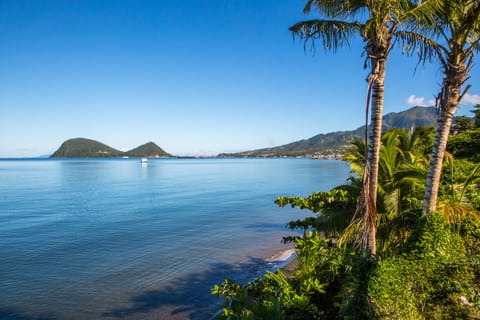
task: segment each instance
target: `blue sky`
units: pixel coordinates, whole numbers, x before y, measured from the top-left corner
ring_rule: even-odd
[[[287,28],[300,20],[311,18],[301,14],[305,0],[160,0],[156,1],[94,0],[44,1],[0,0],[0,157],[18,157],[50,154],[66,139],[80,137],[95,139],[118,149],[127,150],[152,140],[170,153],[181,155],[205,155],[275,146],[333,131],[355,129],[363,124],[367,72],[363,70],[362,43],[358,40],[335,54],[325,53],[319,46],[316,53],[303,51],[303,43],[292,38]],[[441,74],[436,65],[421,66],[414,74],[415,60],[393,53],[388,65],[385,99],[385,113],[402,111],[416,104],[428,105],[439,89]],[[468,114],[473,103],[480,103],[480,71],[475,65],[469,81],[472,86],[469,97],[456,114]]]

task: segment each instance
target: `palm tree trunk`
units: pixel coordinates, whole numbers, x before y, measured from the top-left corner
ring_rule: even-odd
[[[361,244],[367,255],[376,256],[376,247],[377,213],[376,206],[378,183],[378,178],[380,151],[382,130],[382,120],[384,97],[384,89],[385,69],[386,61],[382,52],[378,56],[371,58],[372,69],[368,94],[369,96],[371,92],[371,122],[368,140],[368,151],[363,178],[363,183],[361,192],[355,215],[361,217],[361,231],[359,234],[358,243]],[[383,48],[389,47],[385,45]]]
[[[442,167],[449,135],[450,129],[453,119],[454,114],[458,106],[458,103],[448,103],[444,111],[440,111],[434,143],[427,176],[425,194],[424,193],[423,213],[430,213],[436,211],[439,186],[441,178]],[[448,99],[453,101],[458,100],[459,94]]]
[[[451,125],[453,120],[454,113],[458,107],[462,97],[461,93],[461,88],[466,79],[466,74],[469,68],[461,64],[449,63],[445,71],[445,77],[442,84],[442,89],[438,99],[439,108],[438,123],[427,176],[423,205],[423,214],[430,213],[436,211],[438,193],[444,157]]]
[[[384,58],[377,61],[377,66],[374,74],[375,78],[373,83],[372,90],[371,123],[369,135],[369,145],[367,163],[368,169],[370,176],[368,187],[368,202],[366,216],[366,224],[368,225],[367,242],[367,246],[372,255],[376,255],[376,221],[377,215],[376,204],[377,200],[378,178],[380,152],[382,129],[382,122],[384,98],[385,63]]]

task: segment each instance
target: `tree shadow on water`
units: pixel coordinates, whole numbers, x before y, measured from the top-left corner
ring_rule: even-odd
[[[259,273],[264,262],[264,260],[257,258],[249,257],[247,262],[239,264],[215,263],[211,264],[208,270],[200,272],[194,272],[173,281],[173,283],[160,289],[147,291],[139,295],[134,296],[130,298],[131,307],[118,308],[105,312],[102,316],[107,318],[144,319],[188,319],[192,320],[209,319],[214,315],[221,305],[221,301],[210,293],[213,285],[222,283],[224,278],[228,278],[233,279],[241,283],[245,283],[253,279]]]
[[[0,307],[0,319],[3,320],[53,320],[57,319],[57,317],[53,315],[41,315],[33,316],[15,308],[5,307]]]

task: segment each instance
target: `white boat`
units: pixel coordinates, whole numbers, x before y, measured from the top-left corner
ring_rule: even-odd
[[[141,158],[141,163],[148,163],[148,159],[146,158]]]

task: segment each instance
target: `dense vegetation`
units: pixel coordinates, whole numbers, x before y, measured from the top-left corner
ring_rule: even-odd
[[[288,278],[280,271],[268,274],[244,286],[229,280],[214,287],[213,294],[227,298],[221,319],[460,319],[476,319],[480,316],[480,196],[478,185],[480,181],[480,163],[466,160],[477,152],[471,148],[468,156],[455,158],[450,154],[444,167],[438,213],[422,216],[422,201],[428,164],[428,151],[433,143],[434,128],[415,128],[410,130],[404,129],[391,129],[382,136],[378,206],[378,252],[375,258],[364,255],[356,237],[360,220],[355,215],[361,184],[360,179],[363,169],[365,143],[360,139],[352,141],[350,150],[344,159],[350,163],[352,173],[348,183],[326,192],[316,192],[307,197],[279,197],[274,201],[280,206],[290,206],[311,211],[314,215],[306,219],[289,222],[288,228],[303,230],[303,236],[283,239],[295,242],[299,265],[293,276]],[[457,134],[454,139],[480,130],[475,128]],[[454,145],[463,150],[469,147],[457,141]]]
[[[271,157],[294,156],[302,156],[318,154],[343,154],[348,147],[348,143],[354,138],[362,136],[365,131],[365,125],[354,130],[333,132],[324,134],[320,134],[310,138],[280,146],[236,153],[220,154],[219,157],[260,157],[264,156]],[[383,131],[393,128],[409,128],[413,126],[434,126],[436,122],[435,117],[436,112],[434,107],[414,107],[398,113],[389,113],[383,117]]]
[[[117,150],[97,141],[83,138],[76,138],[74,139],[70,139],[62,143],[58,150],[51,155],[51,158],[115,158],[127,156],[130,157],[169,157],[172,156],[152,142],[147,143],[129,151],[125,152]]]
[[[287,227],[303,230],[303,236],[289,238],[284,241],[295,241],[299,264],[295,273],[288,277],[280,271],[268,274],[246,285],[238,284],[227,279],[223,284],[214,286],[212,293],[225,298],[222,319],[480,319],[480,166],[478,153],[480,105],[475,107],[473,120],[460,116],[454,124],[454,114],[470,86],[465,85],[480,47],[480,2],[476,0],[429,0],[421,2],[405,0],[308,0],[304,12],[316,11],[321,18],[299,22],[290,28],[293,34],[311,43],[320,42],[325,49],[334,51],[358,35],[365,43],[366,66],[369,70],[366,110],[371,112],[371,128],[367,139],[354,139],[344,159],[351,164],[351,176],[346,184],[325,192],[314,193],[307,197],[279,197],[274,201],[280,206],[290,206],[311,211],[314,215],[305,219],[290,222]],[[400,43],[403,52],[417,55],[421,62],[437,62],[444,78],[436,101],[437,123],[436,128],[392,129],[381,135],[386,62],[396,40]]]

